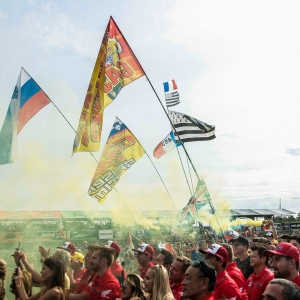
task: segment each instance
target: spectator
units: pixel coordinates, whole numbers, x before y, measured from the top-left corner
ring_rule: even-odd
[[[164,249],[161,249],[160,252],[161,253],[156,256],[155,264],[162,265],[163,265],[168,271],[170,267],[174,260],[174,256],[168,251]]]
[[[174,300],[174,298],[170,288],[168,274],[167,270],[162,266],[160,265],[155,265],[148,269],[148,270],[143,281],[144,287],[144,291],[149,294],[148,295],[148,300]]]
[[[247,280],[247,284],[248,288],[247,287],[248,300],[263,300],[263,293],[265,289],[268,284],[274,277],[273,273],[267,268],[268,262],[268,256],[265,255],[264,252],[267,248],[257,246],[251,247],[250,264],[253,269],[254,269],[254,273],[249,276]]]
[[[278,244],[274,250],[267,250],[263,252],[267,256],[272,257],[272,262],[271,266],[273,269],[275,279],[276,278],[281,278],[289,280],[300,286],[300,276],[298,272],[300,259],[299,251],[296,247],[289,243],[281,242],[283,243]]]
[[[182,256],[177,256],[174,260],[169,270],[169,281],[171,289],[173,295],[176,300],[178,300],[182,297],[184,286],[183,288],[182,281],[184,280],[186,271],[191,265],[191,260],[186,257]]]
[[[298,286],[290,281],[283,279],[273,279],[268,285],[266,288],[265,292],[263,294],[265,300],[299,300],[300,298],[300,290]]]
[[[137,257],[139,265],[138,272],[140,273],[140,277],[143,279],[144,279],[147,272],[149,268],[150,268],[155,265],[154,264],[152,260],[154,256],[154,249],[148,244],[141,244],[138,249],[131,249],[136,252],[137,252]],[[136,272],[135,270],[134,274]]]
[[[56,247],[59,249],[63,249],[67,251],[72,255],[76,252],[76,246],[73,244],[69,242],[65,242],[64,245],[60,246],[62,247]]]
[[[242,295],[242,300],[246,300],[248,299],[247,292],[247,283],[243,274],[241,270],[237,267],[236,262],[233,261],[233,250],[231,246],[231,245],[224,243],[220,243],[221,246],[225,248],[228,254],[228,262],[226,265],[226,270],[231,278],[234,280],[238,287]]]
[[[120,284],[123,283],[124,280],[127,276],[126,272],[120,264],[118,260],[118,257],[121,251],[120,245],[116,242],[112,241],[109,241],[105,244],[108,246],[113,250],[114,255],[114,259],[113,263],[110,268],[111,271],[114,276],[119,280]]]
[[[142,287],[142,281],[141,277],[135,274],[128,274],[126,278],[122,284],[121,285],[121,289],[122,293],[121,298],[123,300],[128,300],[134,297],[136,297],[140,299],[141,300],[146,300],[146,296],[144,291]]]
[[[285,242],[289,243],[290,241],[290,235],[284,234],[280,236],[279,235],[278,241],[279,243],[284,242]]]
[[[42,287],[40,292],[30,298],[37,299],[45,299],[58,300],[65,299],[65,277],[64,266],[60,259],[53,258],[50,257],[44,261],[43,266],[41,273],[42,275]],[[18,268],[18,275],[14,277],[18,295],[20,300],[27,300],[28,296],[25,291],[23,283],[23,276],[22,272],[20,268]]]
[[[250,265],[250,258],[248,254],[249,242],[245,237],[239,236],[238,238],[232,241],[233,243],[233,247],[234,255],[238,257],[235,261],[236,261],[237,266],[242,272],[246,280],[253,273],[253,269]]]
[[[187,270],[185,273],[185,278],[182,283],[184,288],[183,293],[183,298],[193,300],[213,300],[215,299],[212,293],[216,282],[215,269],[210,265],[204,261],[195,261]]]
[[[291,236],[290,241],[290,243],[294,246],[299,250],[300,250],[300,237],[296,236]]]
[[[84,261],[84,256],[80,253],[79,252],[75,252],[71,257],[71,263],[70,267],[67,272],[68,276],[70,280],[70,288],[69,293],[73,293],[78,283],[81,279],[85,271],[83,267]]]
[[[229,276],[225,269],[226,265],[228,261],[228,254],[225,248],[217,244],[212,244],[212,246],[206,250],[200,250],[201,253],[205,253],[205,259],[209,264],[213,266],[217,274],[216,279],[216,283],[213,292],[215,299],[219,299],[223,297],[226,299],[230,299],[232,298],[236,300],[241,300],[242,296],[237,285],[233,279]]]
[[[5,290],[5,280],[6,276],[7,266],[6,262],[4,260],[0,259],[0,281],[1,279],[0,286],[0,299],[4,299],[5,293],[6,295]]]

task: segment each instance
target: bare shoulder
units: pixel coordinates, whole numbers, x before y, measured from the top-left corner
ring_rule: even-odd
[[[62,293],[60,289],[56,288],[53,288],[51,289],[44,294],[40,299],[41,300],[49,300],[47,299],[56,300],[60,300],[61,298]]]

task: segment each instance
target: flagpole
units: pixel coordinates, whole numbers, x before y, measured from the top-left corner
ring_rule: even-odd
[[[173,129],[180,141],[187,157],[190,162],[193,169],[198,180],[200,180],[200,177],[197,172],[185,147],[185,146],[180,137],[168,114],[159,97],[151,82],[148,77],[146,73],[145,72],[145,76],[161,105],[166,115],[170,122]],[[205,190],[208,200],[208,202],[212,211],[213,214],[215,214],[215,210],[209,193],[205,184]],[[216,220],[222,235],[225,241],[226,241],[224,233],[218,221],[219,220]]]

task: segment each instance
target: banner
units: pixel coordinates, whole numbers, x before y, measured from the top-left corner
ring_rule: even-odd
[[[107,194],[111,191],[122,175],[140,158],[146,153],[131,131],[117,117],[114,123],[97,168],[91,183],[88,193],[89,195],[95,197],[101,205],[105,202]]]
[[[74,143],[73,148],[73,153],[81,151],[89,151],[94,152],[99,150],[103,119],[103,114],[104,108],[110,104],[115,99],[122,88],[145,74],[142,68],[124,37],[112,17],[111,17],[106,29],[98,55],[94,68],[86,96],[82,110]]]
[[[113,239],[113,230],[99,230],[99,239],[102,240],[106,240]]]

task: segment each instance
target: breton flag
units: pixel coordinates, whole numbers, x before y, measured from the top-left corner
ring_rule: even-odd
[[[135,80],[143,76],[145,73],[126,40],[118,27],[111,16],[110,17],[95,64],[81,114],[73,147],[73,153],[81,151],[94,152],[99,150],[102,128],[104,108],[113,102],[123,87],[129,84]]]
[[[178,134],[182,142],[204,141],[209,140],[216,138],[215,135],[215,125],[209,125],[201,121],[187,115],[173,111],[169,111],[169,116],[173,125],[177,131],[174,133],[175,141],[180,141],[177,135]]]
[[[18,157],[17,136],[28,121],[44,107],[51,102],[51,101],[39,86],[22,67],[21,69],[20,74],[12,96],[11,100],[0,134],[0,164],[6,164],[14,162]]]
[[[179,96],[179,94],[177,90],[178,88],[174,80],[171,81],[163,83],[164,87],[165,96],[166,102],[167,107],[171,107],[176,105],[180,103]]]
[[[178,147],[182,145],[181,142],[177,141],[175,141],[175,139],[173,131],[171,131],[157,146],[154,150],[153,153],[154,157],[155,157],[158,159],[163,155]]]
[[[108,194],[113,188],[123,174],[139,159],[145,154],[145,151],[139,142],[130,130],[126,126],[123,122],[116,117],[114,124],[107,141],[89,189],[88,194],[96,198],[100,204],[104,203]]]

